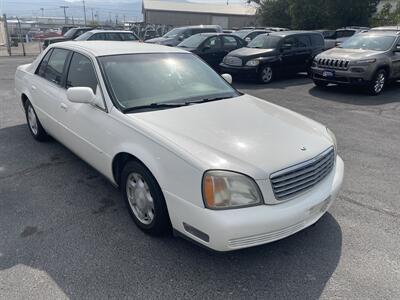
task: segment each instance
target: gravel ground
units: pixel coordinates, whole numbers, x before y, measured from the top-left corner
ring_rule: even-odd
[[[14,93],[13,78],[16,66],[33,58],[0,58],[0,299],[127,298],[264,299],[400,299],[400,158],[400,83],[393,84],[382,96],[370,97],[349,88],[330,87],[326,89],[315,88],[308,78],[300,76],[284,79],[267,86],[248,83],[236,83],[240,90],[286,107],[324,123],[336,133],[339,145],[339,152],[346,164],[345,182],[339,197],[329,212],[316,225],[286,239],[267,245],[230,253],[220,254],[207,251],[179,238],[169,237],[158,239],[147,236],[135,227],[117,190],[93,169],[57,142],[37,143],[30,136]]]

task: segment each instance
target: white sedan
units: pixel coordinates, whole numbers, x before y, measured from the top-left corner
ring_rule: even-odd
[[[17,69],[15,80],[19,100],[26,114],[29,129],[35,140],[44,141],[49,135],[61,142],[120,188],[137,226],[148,234],[159,235],[172,231],[216,251],[228,251],[268,243],[291,235],[317,222],[327,211],[337,195],[342,183],[344,167],[342,159],[338,156],[335,135],[324,126],[294,112],[235,90],[230,84],[230,75],[218,75],[199,58],[183,50],[151,44],[87,41],[58,43],[51,46],[31,64],[21,66]]]

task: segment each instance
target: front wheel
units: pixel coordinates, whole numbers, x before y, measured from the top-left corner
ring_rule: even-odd
[[[125,166],[122,172],[121,181],[121,188],[124,198],[128,205],[132,217],[137,226],[146,233],[157,236],[164,234],[170,231],[171,227],[170,221],[166,204],[163,194],[156,180],[149,170],[141,163],[134,161],[129,161]]]
[[[385,70],[381,69],[382,70],[378,70],[368,87],[368,91],[370,95],[378,95],[384,90],[387,80],[387,73]]]
[[[259,73],[259,81],[262,83],[267,84],[271,82],[274,79],[275,75],[274,69],[270,66],[266,65],[268,66],[265,66],[261,67],[261,69]]]
[[[42,126],[30,101],[28,100],[25,105],[25,112],[29,130],[34,138],[38,141],[45,141],[49,138],[46,132]]]

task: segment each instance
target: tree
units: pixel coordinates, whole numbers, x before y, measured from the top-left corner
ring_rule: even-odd
[[[399,1],[395,7],[394,8],[392,4],[386,3],[378,14],[377,14],[372,18],[371,23],[375,26],[381,26],[400,25],[400,3]]]
[[[353,25],[362,26],[367,26],[371,18],[376,11],[379,0],[257,0],[251,1],[260,4],[259,13],[261,16],[264,24],[269,26],[290,27],[294,29],[307,29],[330,28],[335,28]]]

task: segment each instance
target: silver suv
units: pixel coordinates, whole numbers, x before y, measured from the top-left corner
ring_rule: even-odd
[[[400,79],[400,33],[387,31],[380,32],[367,32],[358,34],[350,38],[340,46],[321,53],[315,57],[312,66],[312,77],[316,86],[325,86],[330,83],[348,85],[361,85],[366,86],[370,94],[376,95],[382,92],[388,80]]]

